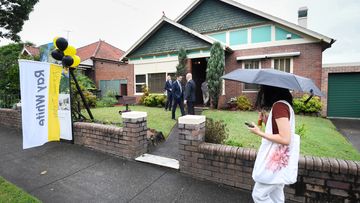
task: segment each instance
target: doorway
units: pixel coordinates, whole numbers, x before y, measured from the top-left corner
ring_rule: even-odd
[[[203,104],[203,100],[201,88],[201,84],[206,80],[207,59],[208,58],[194,58],[196,59],[192,59],[192,71],[193,79],[196,85],[196,100],[195,105],[201,105]]]

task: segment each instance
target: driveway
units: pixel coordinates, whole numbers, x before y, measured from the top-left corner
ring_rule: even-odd
[[[360,152],[360,120],[340,119],[331,119],[332,122],[336,127],[339,131],[341,133],[349,140],[356,149]]]

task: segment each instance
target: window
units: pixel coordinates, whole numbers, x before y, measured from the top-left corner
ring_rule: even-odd
[[[151,74],[148,74],[148,82],[149,92],[152,93],[163,93],[164,91],[164,84],[166,80],[166,73],[155,73]]]
[[[146,76],[145,74],[143,75],[136,75],[135,81],[136,85],[136,93],[140,93],[144,92],[142,90],[142,86],[145,85],[146,85]]]
[[[236,45],[247,44],[248,40],[248,31],[246,28],[245,30],[241,30],[233,31],[230,32],[230,45]]]
[[[101,95],[104,96],[109,92],[111,92],[115,94],[116,95],[120,95],[120,85],[121,81],[119,80],[100,80],[100,85]]]
[[[273,60],[274,66],[273,64],[274,69],[290,73],[292,72],[292,63],[291,58],[282,58],[278,59],[273,59]]]
[[[217,41],[222,42],[220,43],[226,44],[226,32],[221,32],[223,33],[210,34],[209,36],[213,38]]]
[[[258,60],[250,60],[246,61],[243,61],[243,69],[258,69],[262,68],[260,66],[260,61]],[[259,85],[253,84],[249,84],[245,83],[244,86],[244,91],[257,91],[259,89]]]
[[[251,31],[251,42],[254,43],[267,42],[271,41],[271,27],[269,24],[268,26],[264,26],[252,28]]]
[[[281,28],[276,26],[275,29],[275,37],[276,41],[283,40],[297,39],[302,38],[298,35]]]

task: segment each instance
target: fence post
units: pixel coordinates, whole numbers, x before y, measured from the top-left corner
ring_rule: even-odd
[[[178,126],[179,132],[179,147],[180,161],[179,159],[180,165],[180,171],[188,174],[197,173],[197,170],[202,170],[195,166],[199,158],[204,158],[202,154],[198,152],[198,146],[205,141],[205,123],[206,117],[204,116],[187,115],[179,118],[179,122]]]

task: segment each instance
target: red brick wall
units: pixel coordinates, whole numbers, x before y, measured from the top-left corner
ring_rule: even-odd
[[[20,129],[22,128],[21,115],[21,111],[19,110],[10,109],[0,108],[0,125],[2,125],[8,127],[17,128],[15,129]]]
[[[242,68],[242,64],[241,61],[237,61],[236,58],[245,56],[289,52],[300,52],[300,56],[293,57],[293,73],[302,76],[307,77],[312,79],[319,88],[321,84],[322,54],[322,46],[318,43],[310,43],[308,44],[303,44],[269,47],[251,49],[241,50],[234,51],[232,54],[226,56],[225,68],[225,72],[228,73],[239,68]],[[224,100],[227,101],[233,97],[239,96],[242,92],[242,84],[238,82],[226,81],[225,84],[226,95]],[[261,68],[271,68],[271,59],[261,59]],[[254,99],[257,93],[245,93],[252,99]]]
[[[179,136],[180,172],[187,174],[200,179],[203,179],[251,191],[254,185],[252,177],[252,173],[257,153],[256,149],[251,149],[217,144],[213,144],[204,142],[205,132],[205,123],[197,124],[183,124],[179,123]],[[352,161],[329,158],[306,156],[300,156],[297,183],[284,188],[286,200],[298,202],[358,202],[360,195],[359,181],[360,167],[360,161]]]
[[[336,65],[328,65],[322,69],[321,92],[322,91],[323,92],[325,96],[321,98],[323,106],[322,109],[322,113],[321,111],[322,116],[327,116],[327,106],[328,86],[328,78],[329,74],[334,73],[345,73],[356,72],[360,72],[360,64],[348,64],[338,65],[334,64]]]
[[[117,62],[103,61],[96,61],[94,62],[95,72],[95,79],[98,89],[100,84],[100,80],[118,80],[123,79],[127,80],[127,88],[128,96],[133,96],[134,94],[134,66],[131,64],[122,64]]]

